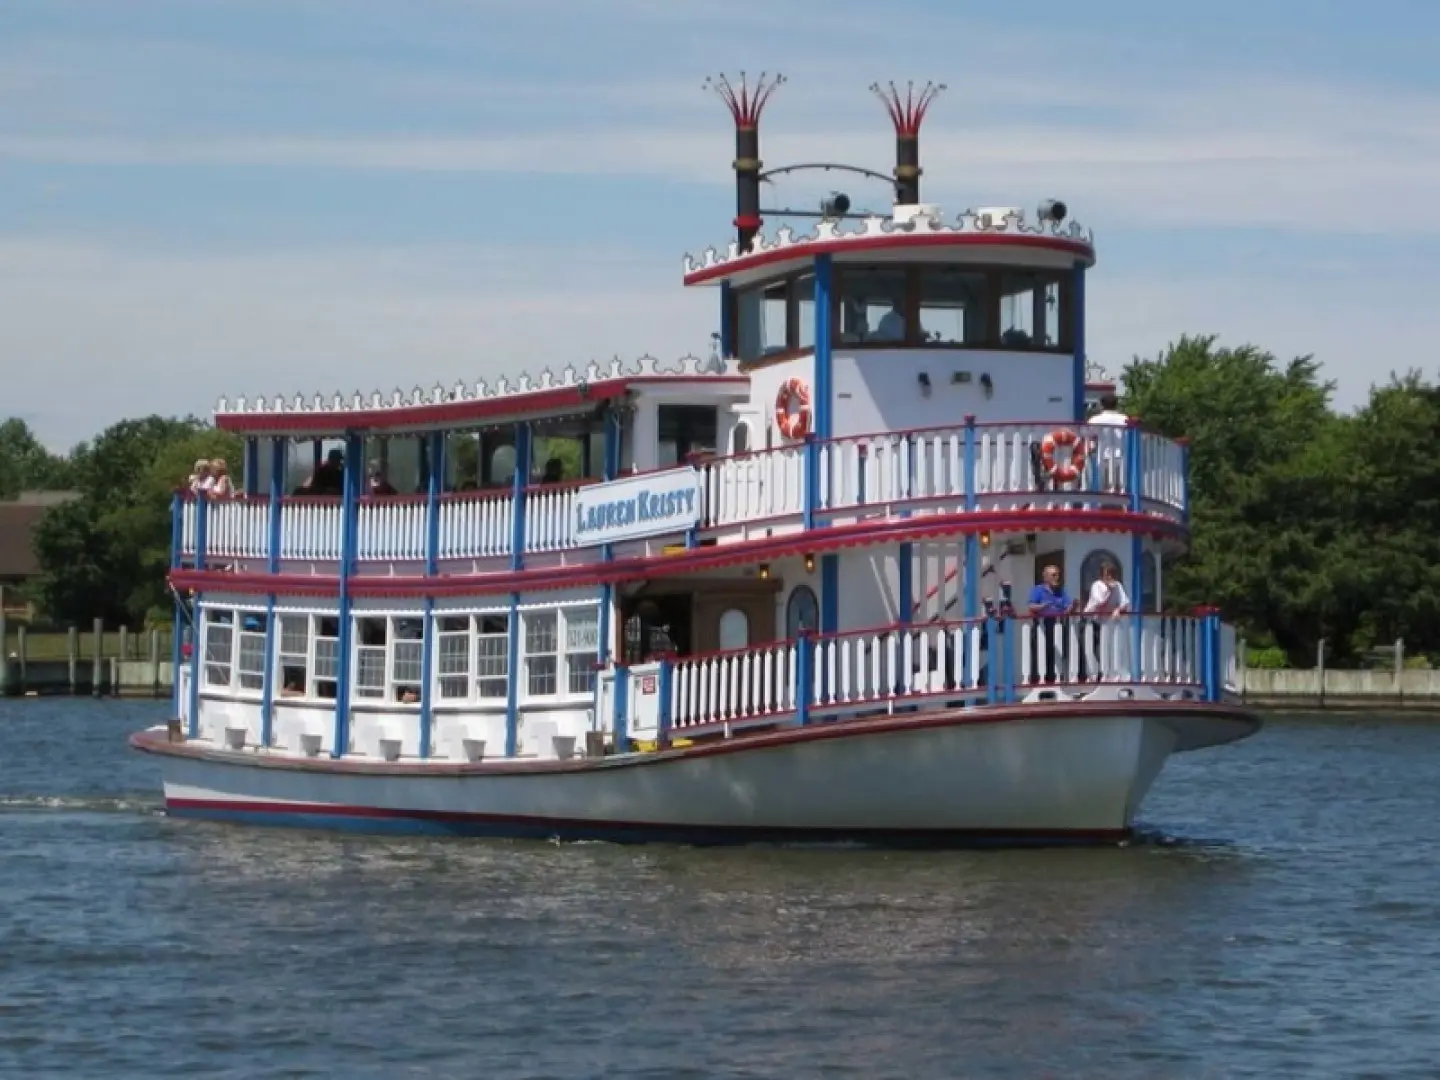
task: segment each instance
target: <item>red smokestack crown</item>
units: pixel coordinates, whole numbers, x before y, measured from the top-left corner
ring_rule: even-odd
[[[752,86],[742,70],[738,87],[723,74],[713,79],[707,79],[705,85],[721,99],[731,114],[736,131],[736,152],[733,166],[736,176],[736,217],[737,241],[741,252],[747,251],[762,224],[760,213],[760,176],[762,165],[759,155],[758,126],[763,111],[773,93],[785,80],[784,75],[761,73]]]
[[[917,93],[913,82],[907,82],[904,94],[892,82],[883,87],[878,83],[872,84],[871,90],[882,102],[890,116],[896,134],[895,205],[912,205],[920,202],[919,179],[922,171],[919,164],[918,135],[929,107],[942,91],[946,89],[945,85],[928,82]]]

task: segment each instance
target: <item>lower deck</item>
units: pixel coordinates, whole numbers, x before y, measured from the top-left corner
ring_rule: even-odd
[[[1160,614],[1160,551],[1147,540],[1118,534],[975,536],[788,559],[711,576],[676,576],[584,591],[341,602],[322,597],[204,594],[196,604],[198,643],[179,668],[176,711],[190,740],[269,754],[388,761],[554,760],[619,753],[853,718],[1013,705],[1132,699],[1219,702],[1235,692],[1235,637],[1213,614]],[[1102,563],[1110,563],[1137,594],[1132,612],[1086,616],[1077,602],[1063,616],[1030,617],[1025,597],[1049,567],[1058,569],[1072,596],[1084,598]]]

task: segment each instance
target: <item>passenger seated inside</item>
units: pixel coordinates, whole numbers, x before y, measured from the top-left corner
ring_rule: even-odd
[[[338,496],[343,494],[344,480],[343,470],[344,462],[344,452],[339,448],[334,448],[329,453],[325,461],[318,466],[312,475],[297,488],[295,494],[303,496]]]
[[[892,308],[882,316],[874,333],[870,336],[870,340],[889,342],[903,342],[906,338],[906,320],[902,300],[897,299],[892,302]]]
[[[563,482],[563,461],[557,457],[552,457],[546,463],[541,480],[542,484],[553,484]]]
[[[371,460],[369,467],[369,473],[368,480],[370,496],[392,496],[397,494],[396,490],[387,478],[383,466],[379,460]]]
[[[419,692],[418,687],[406,685],[396,687],[396,698],[397,702],[405,704],[415,704],[419,702]]]

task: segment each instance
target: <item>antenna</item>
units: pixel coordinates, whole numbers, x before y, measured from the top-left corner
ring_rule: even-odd
[[[784,75],[762,73],[751,83],[744,71],[740,71],[738,87],[723,74],[705,80],[705,88],[716,94],[729,110],[735,125],[736,148],[733,166],[736,178],[736,225],[738,246],[741,253],[747,252],[762,223],[760,212],[760,177],[762,165],[759,155],[758,125],[764,109],[776,89],[786,81]]]
[[[896,134],[895,205],[917,205],[920,201],[919,179],[922,172],[919,163],[918,140],[919,131],[929,107],[947,86],[927,81],[917,94],[914,82],[907,82],[903,94],[893,81],[883,86],[877,82],[869,88],[884,105],[891,119]]]

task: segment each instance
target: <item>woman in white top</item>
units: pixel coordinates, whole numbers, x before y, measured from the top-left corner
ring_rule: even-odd
[[[233,485],[229,475],[227,462],[221,458],[211,460],[210,467],[211,480],[206,492],[211,499],[231,498],[234,493]]]
[[[201,493],[210,479],[210,462],[206,459],[197,459],[188,480],[188,485],[191,492],[195,494]]]
[[[1107,674],[1119,670],[1124,641],[1123,626],[1115,620],[1130,610],[1130,601],[1122,583],[1118,580],[1114,564],[1106,560],[1101,564],[1099,576],[1091,586],[1084,609],[1084,614],[1089,617],[1090,630],[1083,658],[1087,669],[1095,673],[1097,680],[1104,680]],[[1086,674],[1082,671],[1082,682]]]

